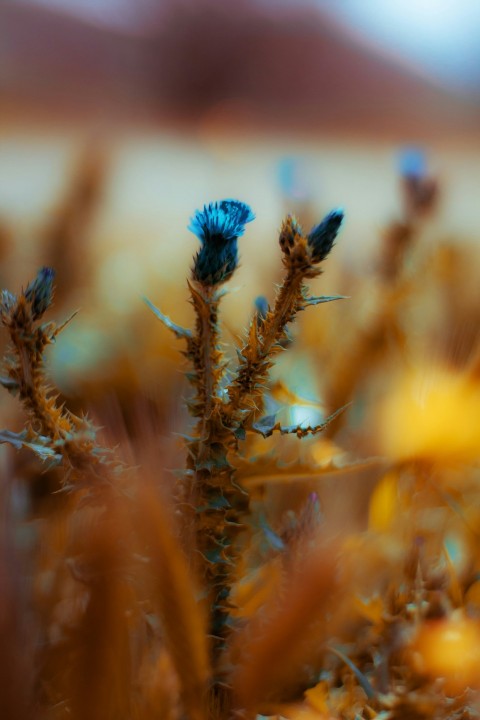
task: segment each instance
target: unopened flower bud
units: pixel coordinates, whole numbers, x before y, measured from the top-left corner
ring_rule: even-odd
[[[324,260],[331,250],[339,230],[344,218],[344,214],[342,209],[336,209],[327,214],[320,224],[319,224],[312,229],[307,238],[308,245],[310,249],[312,261],[318,263]]]
[[[55,273],[52,268],[44,267],[38,273],[36,277],[27,287],[24,294],[26,299],[31,305],[33,319],[39,319],[51,304],[53,300],[53,293],[54,289],[53,284]]]

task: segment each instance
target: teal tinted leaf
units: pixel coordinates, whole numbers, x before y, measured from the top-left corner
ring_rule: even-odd
[[[18,433],[12,432],[8,430],[2,430],[0,433],[0,443],[8,443],[12,445],[16,449],[21,449],[24,443],[25,433]]]
[[[187,340],[192,338],[192,332],[188,329],[184,328],[181,326],[173,322],[169,317],[165,315],[147,298],[143,296],[143,300],[145,303],[151,310],[158,319],[170,330],[175,334],[177,338],[183,339],[187,339]]]
[[[337,295],[331,296],[309,296],[304,299],[304,306],[311,306],[342,299],[348,299],[349,296]]]
[[[376,695],[375,691],[367,678],[354,664],[345,654],[338,649],[332,646],[327,646],[327,649],[334,654],[344,662],[350,669],[353,672],[362,688],[367,696],[368,699],[373,699]]]
[[[279,535],[272,529],[268,523],[264,514],[262,513],[259,518],[259,523],[262,530],[265,538],[270,546],[273,550],[282,551],[285,549],[285,545],[283,541]]]
[[[44,461],[52,461],[56,464],[62,461],[62,455],[58,453],[52,448],[47,445],[40,442],[33,442],[26,440],[26,432],[18,433],[12,432],[8,430],[4,430],[0,432],[0,443],[8,443],[18,450],[24,448],[28,448],[41,458]],[[48,442],[48,437],[44,440]]]
[[[275,421],[275,416],[267,416],[252,425],[252,430],[260,434],[265,438],[270,436],[277,430],[281,434],[295,434],[300,438],[310,435],[314,435],[321,432],[339,415],[352,403],[348,403],[330,415],[321,423],[315,426],[305,425],[294,425],[284,426],[280,423]]]
[[[0,384],[7,389],[10,393],[14,394],[18,391],[19,387],[19,386],[18,382],[11,378],[5,376],[1,376],[0,379]]]

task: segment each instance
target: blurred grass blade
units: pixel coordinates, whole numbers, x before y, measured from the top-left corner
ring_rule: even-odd
[[[152,486],[145,485],[139,489],[138,502],[138,532],[146,546],[152,563],[153,599],[161,616],[165,642],[172,659],[181,686],[181,697],[185,710],[190,720],[207,720],[204,706],[209,675],[209,666],[206,627],[206,623],[195,595],[191,572],[178,542],[171,529],[169,519],[159,496]]]
[[[309,550],[297,567],[293,568],[285,579],[279,592],[272,594],[266,606],[260,608],[249,623],[237,633],[232,653],[238,661],[232,677],[233,691],[238,707],[253,709],[278,694],[295,679],[295,672],[301,668],[304,662],[303,651],[313,622],[322,617],[335,589],[334,571],[337,552],[335,546],[324,547],[320,541],[314,550]]]

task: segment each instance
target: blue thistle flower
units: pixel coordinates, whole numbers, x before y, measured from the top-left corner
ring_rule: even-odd
[[[26,299],[31,304],[33,320],[40,318],[51,304],[53,300],[53,282],[55,274],[54,269],[47,267],[43,267],[39,271],[36,277],[27,287],[24,294]]]
[[[331,250],[339,230],[344,218],[344,213],[342,209],[336,209],[327,214],[323,220],[318,225],[313,228],[307,237],[307,241],[311,251],[311,258],[314,263],[318,263],[324,260]]]
[[[230,278],[237,266],[238,260],[237,239],[245,233],[245,224],[252,221],[255,216],[248,205],[239,201],[231,199],[226,199],[204,206],[203,211],[197,211],[191,219],[188,229],[196,235],[201,243],[201,247],[194,260],[193,275],[194,279],[205,285],[216,285],[224,282]]]

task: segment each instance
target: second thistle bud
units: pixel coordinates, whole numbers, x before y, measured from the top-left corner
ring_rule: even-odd
[[[26,299],[30,304],[32,309],[32,316],[34,320],[40,318],[51,304],[53,300],[53,294],[54,288],[53,284],[55,273],[53,269],[48,267],[42,267],[39,271],[36,277],[27,287],[24,294]]]
[[[307,238],[308,245],[311,253],[311,258],[314,263],[318,263],[324,260],[330,252],[332,248],[337,235],[344,218],[344,214],[342,209],[336,209],[327,214],[323,220],[316,226],[312,229]]]

